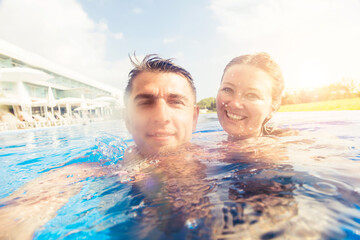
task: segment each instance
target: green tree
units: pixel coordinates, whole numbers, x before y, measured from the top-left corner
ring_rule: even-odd
[[[210,98],[206,98],[201,100],[196,104],[198,105],[200,109],[207,109],[212,111],[216,111],[216,99],[213,97],[208,97]]]

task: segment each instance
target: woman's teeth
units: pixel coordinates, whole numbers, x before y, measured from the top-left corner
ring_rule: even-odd
[[[242,120],[246,118],[245,116],[242,116],[231,113],[227,111],[226,112],[227,117],[228,117],[233,120],[238,120],[238,121]]]

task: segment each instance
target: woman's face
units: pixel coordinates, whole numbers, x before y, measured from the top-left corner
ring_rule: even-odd
[[[234,65],[227,69],[223,77],[220,88],[218,92],[216,102],[218,118],[224,130],[231,136],[237,139],[241,139],[256,136],[260,136],[262,125],[266,118],[271,118],[272,110],[272,79],[267,73],[260,69],[250,65],[238,64],[239,65]]]

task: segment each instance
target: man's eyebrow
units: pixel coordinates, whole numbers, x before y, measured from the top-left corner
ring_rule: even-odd
[[[142,100],[143,99],[147,99],[154,100],[159,97],[152,94],[149,94],[143,93],[135,96],[134,101]],[[172,93],[168,93],[166,97],[168,99],[177,99],[185,101],[187,101],[190,99],[184,95],[180,94]]]
[[[135,96],[134,101],[142,99],[153,99],[156,97],[152,94],[139,94]]]
[[[168,98],[171,99],[180,99],[186,101],[187,101],[190,99],[184,95],[180,94],[178,94],[170,93],[169,95],[168,93]]]

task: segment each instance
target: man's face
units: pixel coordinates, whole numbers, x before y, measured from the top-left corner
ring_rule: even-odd
[[[192,133],[196,126],[199,110],[195,103],[195,97],[189,84],[186,78],[178,74],[172,73],[143,72],[136,77],[133,81],[132,91],[128,99],[128,103],[126,113],[125,120],[128,131],[132,134],[134,140],[140,151],[144,156],[153,155],[158,153],[176,149],[179,146],[190,141]]]

